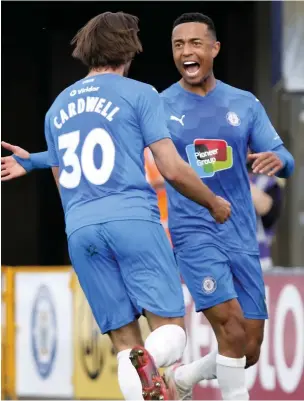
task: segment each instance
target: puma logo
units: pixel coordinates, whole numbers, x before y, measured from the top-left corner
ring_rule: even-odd
[[[175,116],[171,115],[170,118],[170,120],[178,121],[183,127],[184,125],[183,120],[185,116],[184,114],[181,118],[179,118]]]

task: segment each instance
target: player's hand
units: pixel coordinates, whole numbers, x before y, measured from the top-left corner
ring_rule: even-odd
[[[216,196],[216,200],[214,204],[210,213],[217,223],[223,224],[224,223],[228,220],[231,214],[231,204],[220,196]]]
[[[269,176],[273,176],[274,175],[284,167],[284,166],[280,158],[278,157],[276,153],[269,151],[267,152],[256,153],[250,154],[248,156],[248,160],[253,161],[252,168],[253,173],[256,174],[265,174]]]
[[[11,156],[7,156],[5,157],[1,157],[1,181],[8,181],[22,176],[27,173],[25,169]],[[30,153],[20,147],[2,141],[1,143],[2,147],[10,151],[15,155],[22,158],[27,159],[30,157]]]

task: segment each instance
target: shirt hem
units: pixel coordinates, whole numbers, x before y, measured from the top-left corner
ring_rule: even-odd
[[[77,227],[71,230],[66,230],[67,238],[69,238],[73,233],[82,228],[88,226],[92,225],[105,224],[109,222],[116,221],[123,221],[134,220],[138,221],[139,220],[144,221],[148,221],[153,223],[162,225],[160,221],[153,220],[153,219],[137,217],[124,217],[126,218],[120,217],[116,217],[118,218],[114,218],[110,219],[84,223]]]
[[[223,245],[216,242],[209,241],[207,242],[199,242],[197,243],[192,245],[188,242],[182,245],[174,245],[174,248],[175,253],[177,253],[186,249],[198,247],[211,246],[217,247],[224,251],[229,252],[229,251],[239,253],[246,254],[254,256],[258,256],[260,255],[259,250],[247,250],[243,248],[232,247],[228,246],[223,246]],[[174,244],[174,241],[172,240],[173,244]]]

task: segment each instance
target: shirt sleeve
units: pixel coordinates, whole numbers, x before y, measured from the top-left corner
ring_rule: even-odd
[[[55,144],[53,135],[52,134],[50,127],[50,122],[48,114],[47,114],[45,118],[45,136],[47,144],[48,150],[48,158],[47,162],[50,167],[54,167],[59,166],[58,155]]]
[[[152,87],[148,86],[146,90],[141,92],[139,96],[137,105],[140,128],[144,139],[145,148],[146,147],[157,141],[167,138],[171,138],[170,134],[167,127],[164,109],[162,100],[160,96],[156,90]]]
[[[274,149],[283,144],[283,142],[271,123],[264,108],[257,98],[253,98],[253,114],[252,125],[250,131],[249,144],[249,148],[255,153],[270,151]]]

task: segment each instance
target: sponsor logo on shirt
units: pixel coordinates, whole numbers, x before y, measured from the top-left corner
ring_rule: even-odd
[[[89,86],[91,87],[82,88],[77,90],[73,90],[70,92],[70,96],[72,96],[72,97],[76,95],[77,94],[82,94],[86,93],[95,92],[99,90],[99,87]]]
[[[232,168],[233,162],[233,154],[232,147],[228,145],[225,140],[201,139],[195,139],[193,143],[186,146],[186,151],[189,163],[191,166],[198,174],[202,178],[215,176],[214,175],[216,172]]]

